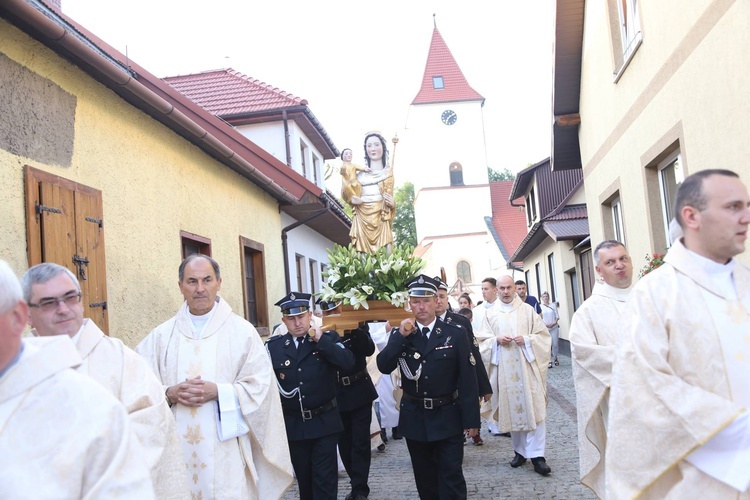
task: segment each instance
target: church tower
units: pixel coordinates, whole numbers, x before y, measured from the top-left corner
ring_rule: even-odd
[[[399,184],[412,181],[415,187],[415,213],[418,247],[417,252],[429,262],[424,273],[437,276],[441,267],[445,268],[448,284],[453,286],[459,278],[477,292],[482,279],[490,275],[492,246],[485,219],[492,214],[488,178],[484,127],[482,111],[484,99],[468,82],[440,33],[435,26],[420,88],[409,109],[405,130],[399,145],[399,156],[396,168]]]

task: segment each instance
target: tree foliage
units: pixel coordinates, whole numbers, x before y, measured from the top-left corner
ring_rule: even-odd
[[[489,167],[488,168],[488,173],[489,181],[492,182],[502,181],[515,180],[516,176],[515,173],[511,172],[507,167],[501,172],[496,171]]]
[[[409,245],[413,247],[417,245],[416,227],[414,211],[414,185],[408,182],[395,190],[394,197],[396,208],[396,214],[393,221],[393,227],[394,243],[401,245]]]

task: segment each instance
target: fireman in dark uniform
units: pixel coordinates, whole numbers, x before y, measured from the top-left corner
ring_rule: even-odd
[[[436,310],[436,316],[446,323],[460,326],[466,333],[476,364],[475,366],[478,385],[478,394],[487,402],[490,398],[493,391],[479,351],[479,346],[474,335],[471,323],[467,318],[450,310],[448,299],[448,286],[439,276],[432,279],[434,279],[438,285],[437,298],[438,296],[438,304]],[[483,445],[483,441],[478,431],[473,439],[474,445]]]
[[[368,497],[370,491],[368,480],[371,460],[370,429],[372,417],[372,402],[379,397],[367,370],[367,357],[374,353],[375,345],[365,326],[345,333],[342,344],[355,356],[355,366],[349,370],[339,370],[339,376],[337,398],[338,406],[344,429],[339,436],[339,452],[341,459],[350,478],[351,492],[346,496],[346,500],[362,500]],[[340,303],[318,300],[325,320],[335,321],[335,315],[340,314]]]
[[[388,343],[377,358],[378,369],[386,375],[400,367],[403,394],[400,405],[399,430],[406,439],[411,459],[418,492],[421,499],[464,499],[468,495],[462,469],[463,453],[463,438],[465,431],[473,438],[480,424],[475,366],[477,362],[470,348],[465,331],[436,318],[435,311],[437,304],[437,282],[424,275],[420,275],[409,282],[409,304],[416,319],[404,319],[399,327],[392,330]]]
[[[354,366],[354,355],[342,345],[340,336],[334,331],[322,331],[311,326],[310,294],[292,292],[275,304],[281,308],[282,320],[287,327],[289,333],[269,339],[266,344],[274,370],[281,399],[292,464],[297,478],[301,499],[336,499],[338,475],[336,453],[337,438],[343,428],[336,401],[338,370],[351,370]]]

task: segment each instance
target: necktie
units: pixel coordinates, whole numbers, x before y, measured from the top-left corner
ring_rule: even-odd
[[[304,339],[304,337],[302,336],[296,338],[297,346],[298,351],[301,346]]]
[[[423,338],[426,340],[428,340],[428,335],[430,331],[431,330],[427,327],[423,327],[421,331],[422,333]]]

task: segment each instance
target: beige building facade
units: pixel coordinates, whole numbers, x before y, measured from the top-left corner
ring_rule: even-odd
[[[585,183],[592,247],[605,238],[623,240],[633,258],[636,274],[646,264],[645,255],[664,251],[672,244],[667,229],[677,188],[685,175],[707,168],[725,168],[737,171],[746,183],[750,182],[750,168],[745,160],[750,152],[744,120],[750,110],[750,74],[745,69],[750,61],[750,3],[733,0],[714,0],[643,2],[633,0],[593,2],[558,0],[554,78],[553,170],[582,168]]]

